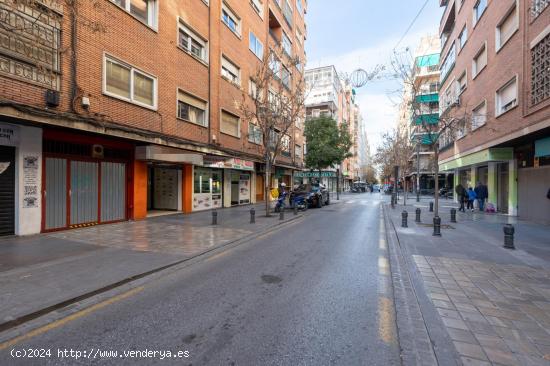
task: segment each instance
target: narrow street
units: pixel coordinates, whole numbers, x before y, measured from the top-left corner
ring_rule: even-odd
[[[305,216],[289,225],[252,241],[226,250],[158,279],[148,282],[140,289],[89,312],[56,322],[45,331],[24,336],[21,342],[0,352],[0,364],[29,364],[29,359],[14,359],[9,356],[10,349],[47,348],[52,350],[52,357],[34,361],[38,364],[132,364],[139,360],[144,364],[229,365],[395,365],[400,364],[391,279],[380,195],[347,195],[327,207],[309,210]],[[119,355],[128,350],[152,350],[189,351],[189,358],[174,360],[124,358]],[[116,358],[103,357],[91,360],[57,357],[57,349],[116,351],[120,352]]]

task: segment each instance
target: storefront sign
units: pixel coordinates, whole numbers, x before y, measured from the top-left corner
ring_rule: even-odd
[[[213,168],[223,168],[230,169],[243,170],[254,171],[254,162],[248,161],[242,159],[234,158],[227,158],[211,156],[206,156],[203,160],[203,166]]]
[[[19,134],[18,127],[16,126],[4,124],[0,124],[0,145],[11,146],[17,146],[19,138]]]
[[[319,173],[318,171],[310,172],[311,171],[305,172],[301,171],[299,172],[295,172],[294,176],[297,177],[303,177],[308,178],[315,177],[319,177]],[[321,177],[336,177],[336,172],[332,171],[321,171]]]
[[[34,208],[38,207],[39,200],[38,197],[38,186],[39,184],[38,179],[39,157],[34,155],[23,156],[23,208]]]
[[[513,160],[513,148],[491,148],[481,151],[439,164],[439,170],[442,172],[469,166],[488,162],[503,161]]]

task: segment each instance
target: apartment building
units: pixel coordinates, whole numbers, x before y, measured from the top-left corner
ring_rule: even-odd
[[[435,187],[434,167],[433,134],[438,133],[439,111],[439,82],[440,40],[438,36],[426,36],[421,38],[419,45],[414,55],[414,64],[412,70],[411,100],[409,105],[411,109],[409,122],[410,128],[410,140],[412,145],[413,153],[410,158],[410,173],[411,187],[422,192],[431,192]],[[441,186],[445,185],[444,176],[439,176]]]
[[[359,167],[357,158],[359,125],[360,121],[360,112],[359,108],[355,102],[355,91],[348,82],[340,78],[335,66],[331,65],[305,70],[306,94],[306,119],[311,118],[317,118],[323,116],[330,117],[336,120],[339,125],[346,123],[352,138],[353,145],[350,151],[353,156],[347,159],[340,165],[342,177],[343,189],[347,189],[353,181],[359,179]],[[336,180],[335,169],[328,169],[323,179],[331,191],[336,191]]]
[[[550,180],[550,84],[549,71],[550,49],[550,2],[546,0],[441,0],[440,5],[446,7],[439,27],[442,42],[440,107],[442,116],[455,116],[463,121],[463,125],[454,136],[442,136],[442,149],[439,164],[441,170],[454,173],[454,183],[473,187],[479,180],[487,185],[489,190],[489,201],[500,212],[525,218],[546,221],[550,220],[550,200],[546,199]]]
[[[302,77],[303,68],[288,66],[289,56],[298,56],[305,62],[304,45],[307,33],[305,19],[307,0],[115,0],[75,1],[76,10],[57,0],[37,0],[33,2],[0,2],[0,91],[0,235],[21,235],[133,219],[166,212],[186,212],[251,203],[264,199],[265,166],[262,162],[262,138],[255,123],[241,118],[237,104],[253,86],[250,80],[264,58],[273,51],[278,59],[276,74],[292,89]],[[298,120],[284,140],[284,149],[272,172],[272,184],[291,183],[293,172],[303,165],[302,122]]]

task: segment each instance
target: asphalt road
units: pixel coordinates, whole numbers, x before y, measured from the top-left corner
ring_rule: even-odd
[[[282,229],[208,258],[162,278],[146,283],[144,287],[94,310],[61,322],[41,334],[33,335],[14,346],[0,352],[0,364],[10,365],[63,364],[117,364],[239,365],[396,365],[400,362],[389,266],[379,194],[347,195],[342,201],[323,208],[308,211],[305,217]],[[160,353],[151,358],[132,358],[122,353],[129,351],[155,351],[188,352],[189,357],[161,359]],[[9,352],[13,349],[50,349],[52,356],[44,358],[11,358]],[[78,351],[90,358],[59,357],[58,349]],[[100,357],[96,350],[118,352],[116,357]]]

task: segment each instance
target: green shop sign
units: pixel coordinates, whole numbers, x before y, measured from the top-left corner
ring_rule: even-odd
[[[303,177],[308,178],[315,177],[319,177],[319,171],[310,172],[310,171],[305,172],[303,171],[298,171],[300,172],[295,172],[294,176],[297,177]],[[336,177],[336,172],[330,171],[321,171],[321,177]]]
[[[439,171],[447,171],[478,164],[486,163],[487,162],[504,161],[513,160],[513,148],[491,148],[471,154],[449,161],[445,163],[439,164]]]

